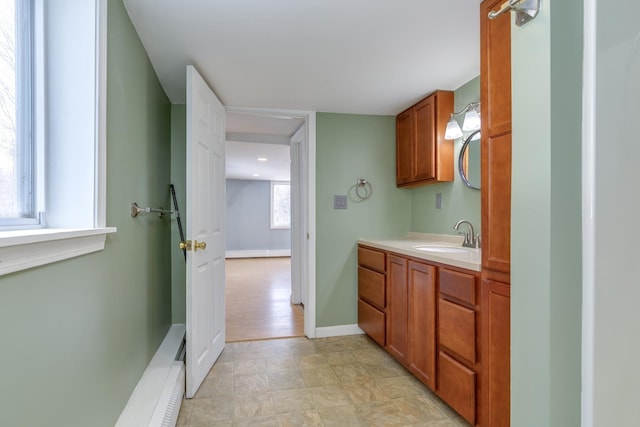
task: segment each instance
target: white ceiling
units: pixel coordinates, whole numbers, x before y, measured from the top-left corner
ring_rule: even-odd
[[[361,114],[395,115],[436,89],[453,90],[479,74],[479,0],[123,0],[164,89],[172,103],[185,103],[186,65],[193,63],[225,105],[236,107],[266,108]],[[228,137],[244,142],[256,142],[257,128],[286,127],[283,119],[247,115],[228,119]],[[270,142],[279,141],[287,134],[273,130],[263,139]]]

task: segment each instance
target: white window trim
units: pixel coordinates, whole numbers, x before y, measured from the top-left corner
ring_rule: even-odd
[[[291,189],[290,181],[270,181],[270,229],[278,230],[282,230],[291,229],[291,217],[290,220],[289,225],[285,226],[274,225],[274,220],[273,216],[274,208],[273,201],[274,203],[274,185],[288,185]]]
[[[53,228],[5,231],[0,231],[0,276],[11,273],[103,250],[105,246],[106,235],[117,231],[116,227],[106,227],[106,74],[107,0],[97,0],[96,10],[98,27],[96,45],[97,52],[96,59],[97,102],[96,109],[96,138],[95,173],[94,228],[74,229],[57,229]]]

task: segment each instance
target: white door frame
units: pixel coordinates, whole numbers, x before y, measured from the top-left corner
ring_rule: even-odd
[[[315,209],[316,197],[316,165],[315,161],[316,145],[316,111],[237,107],[226,107],[226,111],[230,113],[247,113],[265,116],[284,116],[304,119],[306,126],[306,144],[307,184],[306,188],[301,188],[302,197],[300,199],[299,212],[306,212],[308,217],[306,218],[307,230],[292,230],[292,239],[298,239],[301,244],[307,244],[307,258],[302,260],[307,265],[301,269],[307,276],[302,278],[308,283],[307,292],[308,303],[304,308],[304,334],[309,338],[316,338],[316,332],[316,239],[315,235],[316,225]],[[291,158],[292,162],[298,160]]]

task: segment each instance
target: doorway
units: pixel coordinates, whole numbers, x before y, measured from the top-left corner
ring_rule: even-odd
[[[294,336],[315,336],[315,319],[309,311],[316,311],[309,299],[309,288],[313,281],[309,279],[309,249],[311,237],[309,211],[309,153],[310,139],[315,149],[315,114],[307,112],[300,112],[228,108],[226,132],[227,148],[227,202],[226,318],[227,342]],[[286,189],[287,203],[283,210],[282,189]],[[282,222],[283,211],[288,215],[286,223]]]

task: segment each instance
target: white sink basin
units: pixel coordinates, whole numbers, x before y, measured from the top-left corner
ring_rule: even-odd
[[[412,247],[420,251],[442,253],[468,253],[472,251],[472,248],[459,247],[453,246],[429,245],[420,245]]]

